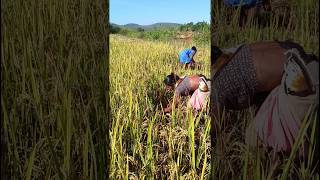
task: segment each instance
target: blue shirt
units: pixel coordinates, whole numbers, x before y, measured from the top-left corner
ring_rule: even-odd
[[[192,49],[186,49],[182,51],[181,51],[179,55],[180,63],[182,63],[186,64],[191,62],[192,58],[195,53]]]
[[[262,0],[224,0],[225,4],[227,4],[227,5],[232,7],[243,6],[255,6],[253,5],[260,3],[258,2],[262,2]]]

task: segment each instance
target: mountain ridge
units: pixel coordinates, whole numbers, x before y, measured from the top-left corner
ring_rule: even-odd
[[[114,23],[110,23],[110,25],[119,27],[123,28],[136,29],[140,28],[145,29],[149,29],[163,27],[178,27],[182,25],[182,24],[177,23],[163,22],[158,22],[160,23],[155,23],[148,25],[142,25],[134,23],[130,23],[122,25],[121,25]]]

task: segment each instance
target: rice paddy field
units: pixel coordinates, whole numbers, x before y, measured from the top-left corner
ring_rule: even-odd
[[[112,120],[110,132],[110,178],[116,179],[208,179],[210,164],[210,118],[206,110],[197,115],[190,110],[183,107],[178,107],[171,112],[168,116],[161,112],[173,94],[165,93],[165,87],[163,81],[166,75],[174,72],[180,75],[189,75],[197,73],[201,73],[208,77],[210,76],[210,46],[198,46],[198,52],[196,56],[196,61],[202,63],[204,68],[197,71],[185,70],[178,65],[178,53],[185,48],[190,48],[192,44],[180,42],[154,42],[114,35],[110,36],[110,97]]]

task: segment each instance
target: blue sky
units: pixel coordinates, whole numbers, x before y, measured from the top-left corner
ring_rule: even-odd
[[[143,25],[147,25],[159,22],[183,23],[205,21],[209,23],[210,21],[210,0],[109,0],[110,9],[109,20],[110,22],[123,25],[129,23],[135,23]]]

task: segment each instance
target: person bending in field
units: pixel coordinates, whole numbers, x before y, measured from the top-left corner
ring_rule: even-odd
[[[213,74],[212,79],[213,83],[211,94],[211,100],[212,114],[217,115],[224,109],[245,109],[260,100],[256,97],[260,93],[266,93],[267,96],[261,98],[263,101],[257,104],[259,108],[253,121],[249,126],[246,132],[246,141],[249,145],[256,146],[263,145],[273,149],[278,152],[290,152],[298,135],[302,122],[310,107],[312,105],[318,109],[319,83],[319,58],[312,54],[307,54],[299,44],[289,41],[277,42],[260,42],[243,45],[226,53],[221,50],[216,46],[212,46],[212,66]],[[314,121],[309,123],[313,125]]]
[[[221,108],[224,107],[227,109],[236,109],[234,110],[244,109],[254,104],[261,105],[266,97],[274,88],[280,84],[284,70],[284,65],[287,60],[285,53],[288,49],[297,48],[307,59],[309,55],[305,53],[303,48],[299,44],[289,41],[268,41],[263,42],[255,42],[238,46],[227,53],[222,51],[218,46],[212,46],[212,52],[211,67],[213,86],[213,99],[212,103],[216,102]],[[215,106],[213,110],[218,110],[219,108]]]
[[[252,146],[263,146],[268,148],[272,148],[275,152],[283,152],[290,153],[294,144],[297,140],[298,135],[308,111],[311,107],[311,112],[315,112],[318,111],[319,97],[319,62],[316,57],[303,57],[297,49],[293,48],[292,50],[288,50],[286,53],[288,61],[285,64],[284,73],[280,84],[275,88],[271,92],[258,111],[254,119],[246,130],[246,142]],[[309,139],[305,138],[304,143],[299,146],[298,153],[299,157],[307,157]],[[306,122],[310,123],[311,128],[317,120],[315,117],[309,116]],[[318,133],[315,137],[319,135],[319,130]]]
[[[173,102],[168,104],[168,105],[164,110],[165,114],[171,112],[173,106],[175,106],[179,104],[181,100],[181,97],[187,96],[191,96],[198,88],[201,80],[203,81],[206,80],[205,76],[201,75],[192,75],[188,76],[180,77],[173,73],[171,73],[171,74],[165,77],[164,81],[166,88],[165,86],[166,91],[174,91],[174,95]]]
[[[211,82],[210,80],[206,80],[205,78],[201,77],[199,81],[199,85],[198,89],[195,90],[188,102],[189,107],[190,107],[194,110],[199,111],[206,111],[210,96]]]
[[[186,49],[180,52],[179,55],[179,60],[180,64],[184,66],[186,69],[189,68],[193,69],[195,66],[195,64],[194,57],[197,51],[196,47],[194,46],[190,49]]]

